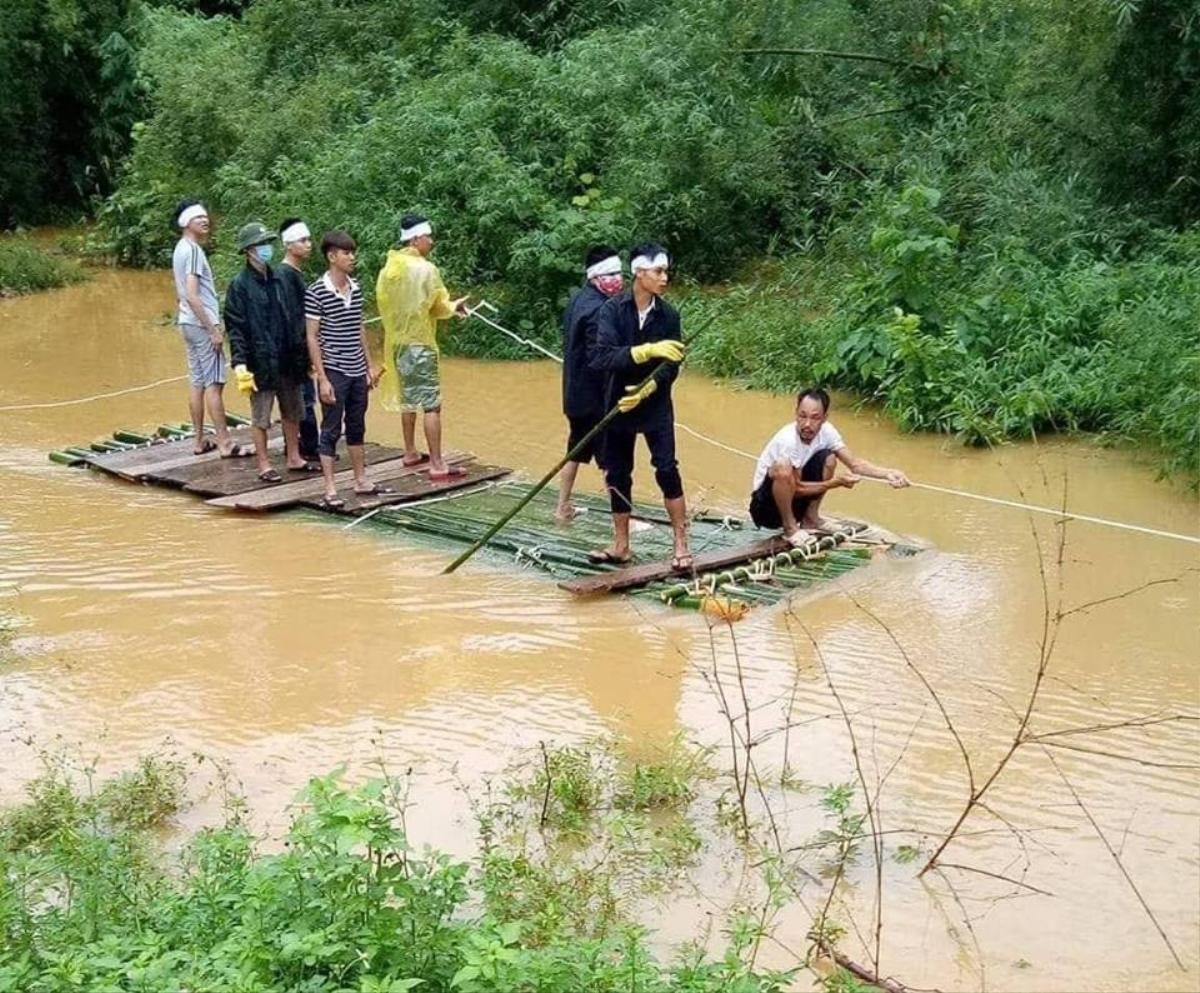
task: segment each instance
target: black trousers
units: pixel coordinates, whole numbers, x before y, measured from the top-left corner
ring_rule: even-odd
[[[611,512],[616,513],[630,513],[632,508],[632,478],[636,440],[639,434],[645,438],[655,472],[655,478],[664,499],[675,499],[683,496],[683,488],[676,458],[674,427],[673,419],[665,419],[634,427],[620,424],[619,420],[606,431],[602,456],[607,486],[609,490]]]
[[[342,434],[344,425],[346,444],[352,446],[363,445],[365,436],[365,416],[368,406],[369,388],[368,375],[348,376],[335,369],[325,371],[334,391],[335,401],[332,405],[322,403],[322,417],[319,446],[320,455],[334,458],[337,443]]]
[[[773,483],[769,471],[763,481],[752,494],[749,506],[750,516],[757,527],[775,530],[782,527],[782,519],[772,491]],[[801,469],[801,480],[807,482],[822,482],[828,460],[836,457],[833,449],[825,448],[817,451],[812,454]],[[793,516],[798,520],[803,517],[812,498],[796,496],[792,501]]]

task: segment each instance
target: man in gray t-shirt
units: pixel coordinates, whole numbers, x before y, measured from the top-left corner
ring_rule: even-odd
[[[252,454],[253,449],[235,444],[230,437],[226,422],[223,395],[226,372],[223,331],[220,324],[219,307],[212,272],[202,245],[208,238],[210,223],[206,209],[197,201],[183,201],[176,210],[175,221],[182,233],[173,253],[173,273],[178,303],[177,321],[185,343],[190,382],[189,409],[195,434],[194,451],[198,455],[218,448],[222,457],[234,457]],[[204,436],[205,407],[215,430],[215,441]]]

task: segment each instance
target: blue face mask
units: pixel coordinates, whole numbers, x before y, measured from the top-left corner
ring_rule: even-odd
[[[267,243],[258,245],[253,247],[254,255],[261,261],[265,263],[271,261],[274,255],[274,244]]]

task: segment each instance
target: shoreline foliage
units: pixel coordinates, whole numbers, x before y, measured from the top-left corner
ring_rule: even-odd
[[[956,433],[970,444],[1075,429],[1162,447],[1164,472],[1200,479],[1200,237],[1200,22],[1191,0],[793,0],[681,0],[671,3],[434,0],[123,1],[130,50],[104,72],[126,80],[127,154],[94,189],[105,246],[124,264],[164,265],[173,239],[168,213],[182,196],[203,196],[217,214],[217,267],[235,265],[228,241],[243,220],[303,214],[315,230],[344,226],[356,236],[368,289],[406,209],[430,214],[438,228],[437,256],[452,285],[478,288],[503,307],[507,323],[554,344],[557,312],[579,278],[579,261],[588,243],[660,239],[672,247],[683,284],[718,285],[718,292],[683,294],[720,317],[694,351],[700,368],[784,391],[814,379],[876,399],[905,428]],[[512,344],[471,323],[449,336],[448,347],[474,356],[515,356]]]
[[[87,278],[84,269],[73,260],[45,250],[23,238],[15,237],[0,237],[0,298],[51,289],[82,281]]]

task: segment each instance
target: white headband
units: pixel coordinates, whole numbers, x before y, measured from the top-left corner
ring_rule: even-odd
[[[622,270],[621,263],[619,256],[614,255],[606,258],[587,267],[585,271],[586,277],[589,280],[596,277],[606,275],[620,274]]]
[[[407,242],[423,235],[432,235],[432,228],[429,222],[425,221],[408,228],[401,228],[400,235],[401,242]]]
[[[281,235],[281,239],[284,244],[300,241],[306,238],[311,238],[311,232],[303,221],[298,221],[284,229]]]
[[[184,209],[178,216],[177,222],[180,229],[184,229],[194,220],[200,217],[207,217],[207,210],[202,204],[194,204]]]
[[[669,268],[669,258],[666,253],[660,252],[652,258],[645,255],[639,255],[633,258],[630,263],[630,272],[635,274],[642,269]]]

